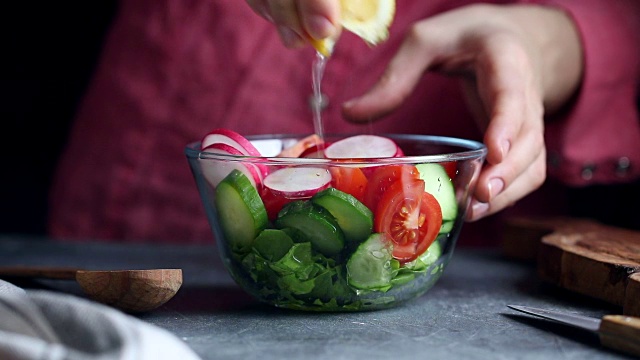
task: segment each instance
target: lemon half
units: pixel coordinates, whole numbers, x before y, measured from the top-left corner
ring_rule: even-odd
[[[389,37],[389,28],[395,15],[395,0],[341,0],[341,26],[348,31],[353,33],[358,36],[371,46],[375,46]],[[336,37],[310,41],[314,48],[325,57],[329,57],[332,53],[337,39],[337,35]]]

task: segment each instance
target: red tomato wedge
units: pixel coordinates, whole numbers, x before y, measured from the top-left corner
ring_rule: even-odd
[[[412,165],[389,165],[377,167],[371,173],[368,178],[368,182],[365,191],[363,204],[364,203],[370,210],[375,211],[378,203],[380,199],[384,194],[390,185],[400,179],[404,181],[419,180],[419,173],[416,167]]]
[[[279,213],[283,206],[292,201],[294,199],[289,199],[279,194],[275,194],[272,190],[267,187],[263,187],[260,192],[260,196],[265,206],[269,220],[274,221]]]
[[[339,190],[352,195],[362,203],[364,200],[364,196],[368,181],[361,169],[356,167],[330,167],[329,169],[332,176],[332,186]]]
[[[374,217],[374,228],[376,232],[385,233],[393,243],[393,257],[402,263],[410,262],[426,251],[436,238],[442,223],[442,213],[438,201],[430,194],[424,191],[424,182],[420,180],[405,181],[399,180],[389,186],[379,202]]]
[[[449,162],[441,163],[441,164],[444,168],[450,179],[454,179],[456,177],[457,171],[457,165],[455,161],[451,161]]]

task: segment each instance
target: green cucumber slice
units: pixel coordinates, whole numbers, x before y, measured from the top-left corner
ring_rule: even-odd
[[[264,205],[257,191],[245,174],[235,168],[217,185],[216,190],[215,204],[219,222],[224,238],[234,252],[243,253],[249,251],[253,241],[259,233],[267,227],[268,221],[267,213]]]
[[[300,236],[311,243],[314,249],[326,256],[332,257],[340,253],[344,246],[344,235],[337,222],[329,212],[323,208],[314,204],[310,201],[298,200],[287,204],[283,207],[275,221],[275,227],[281,229],[290,228],[296,230],[296,237]]]
[[[358,289],[369,290],[380,290],[384,291],[390,288],[393,275],[393,269],[391,264],[392,258],[392,242],[386,239],[384,234],[377,233],[373,233],[366,241],[359,245],[355,252],[354,252],[346,263],[348,284]]]
[[[344,234],[347,241],[350,242],[359,243],[367,239],[372,232],[373,224],[373,214],[371,210],[350,194],[346,193],[335,188],[328,188],[314,195],[311,199],[313,203],[326,209],[335,218]]]
[[[442,246],[440,243],[439,239],[436,239],[430,246],[427,250],[416,259],[408,263],[404,264],[405,268],[415,271],[423,271],[425,270],[434,263],[435,263],[442,254]]]
[[[417,164],[416,167],[419,172],[419,176],[425,183],[425,191],[433,195],[439,203],[441,207],[443,219],[443,226],[450,220],[455,220],[458,213],[458,208],[457,201],[453,184],[445,169],[442,165],[434,163]],[[445,232],[443,228],[441,228],[441,232]],[[446,231],[447,233],[450,229]]]
[[[441,228],[439,232],[440,234],[444,233],[448,233],[451,232],[455,223],[455,219],[451,219],[453,220],[443,220],[443,222]]]

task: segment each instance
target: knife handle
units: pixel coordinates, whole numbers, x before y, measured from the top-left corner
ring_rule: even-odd
[[[602,345],[614,349],[630,354],[640,356],[640,318],[620,315],[605,315],[602,320],[599,330],[599,335]]]

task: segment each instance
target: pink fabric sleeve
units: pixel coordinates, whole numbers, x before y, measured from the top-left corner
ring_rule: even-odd
[[[638,105],[638,93],[640,82],[640,0],[534,0],[521,2],[555,6],[567,12],[575,22],[581,36],[584,52],[585,69],[582,85],[571,107],[559,118],[548,122],[546,133],[549,162],[549,176],[573,186],[585,186],[593,184],[607,184],[629,182],[640,178],[640,123]]]

